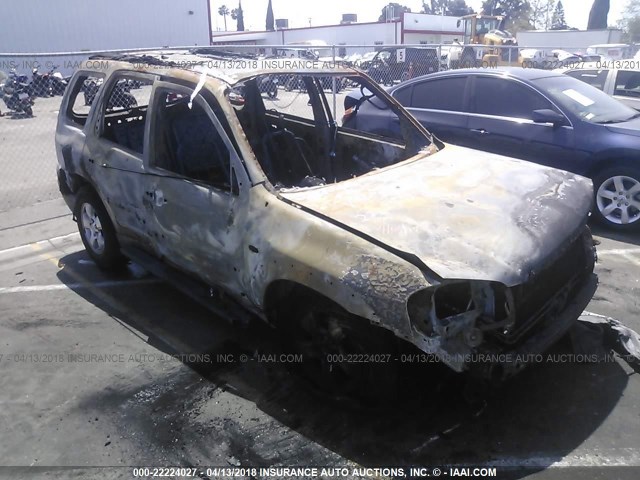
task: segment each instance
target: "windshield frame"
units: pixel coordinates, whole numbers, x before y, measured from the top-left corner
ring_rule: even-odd
[[[291,189],[314,188],[318,186],[289,186],[279,185],[270,178],[264,167],[264,159],[249,142],[249,135],[243,122],[238,116],[238,112],[244,108],[244,99],[240,89],[244,88],[249,81],[259,81],[270,76],[287,75],[312,78],[314,82],[324,78],[341,78],[349,77],[361,83],[366,90],[376,94],[376,100],[385,103],[385,108],[395,113],[399,118],[403,135],[404,148],[407,152],[406,157],[390,164],[383,168],[403,163],[410,160],[423,153],[428,155],[441,149],[444,145],[439,141],[423,126],[394,98],[385,90],[378,86],[371,78],[357,71],[346,73],[321,71],[288,71],[260,72],[235,83],[225,90],[224,95],[226,102],[234,112],[241,132],[241,140],[246,141],[246,145],[252,154],[250,162],[260,171],[262,179],[275,191],[283,191]],[[332,129],[336,132],[343,131],[349,135],[353,135],[340,125],[334,116],[331,106],[331,91],[325,92],[321,87],[314,91],[320,103],[319,107],[323,115],[322,119],[316,117],[311,121],[317,127],[321,125]],[[383,138],[366,132],[360,132],[364,138],[371,137],[375,142]],[[282,119],[291,118],[295,119],[296,115],[286,114],[279,114]],[[234,104],[233,95],[239,96],[243,100]],[[390,144],[396,143],[393,139],[384,137],[384,141]],[[330,185],[336,182],[327,181],[324,185]],[[310,94],[301,92],[297,96]],[[264,98],[259,94],[263,104]],[[348,179],[342,179],[339,183]]]

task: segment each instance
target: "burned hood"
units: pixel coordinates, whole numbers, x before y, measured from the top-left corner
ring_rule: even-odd
[[[391,248],[417,257],[431,270],[442,278],[492,280],[511,286],[526,281],[532,271],[538,271],[553,254],[577,234],[589,211],[592,197],[591,180],[567,172],[466,148],[447,145],[444,149],[430,156],[420,156],[397,165],[335,184],[281,193],[284,198],[374,239]]]

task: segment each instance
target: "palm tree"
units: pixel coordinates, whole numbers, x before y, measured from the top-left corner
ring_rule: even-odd
[[[227,6],[225,5],[223,5],[219,7],[218,11],[219,15],[223,16],[224,19],[225,31],[227,31],[227,27],[226,16],[230,14],[230,12]]]

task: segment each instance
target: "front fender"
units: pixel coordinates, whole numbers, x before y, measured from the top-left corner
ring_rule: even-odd
[[[412,335],[407,310],[407,301],[411,294],[430,285],[420,269],[385,249],[316,216],[278,199],[262,188],[253,188],[252,210],[258,213],[251,223],[249,238],[255,254],[247,256],[243,282],[253,304],[260,310],[264,310],[266,290],[273,282],[284,280],[307,287],[330,299],[352,314],[365,318],[373,323],[390,330],[403,339]]]

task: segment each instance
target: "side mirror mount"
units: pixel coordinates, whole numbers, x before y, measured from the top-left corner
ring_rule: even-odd
[[[564,116],[550,109],[542,109],[538,110],[534,110],[532,113],[532,120],[536,123],[548,123],[553,124],[554,127],[564,126],[566,122]]]

